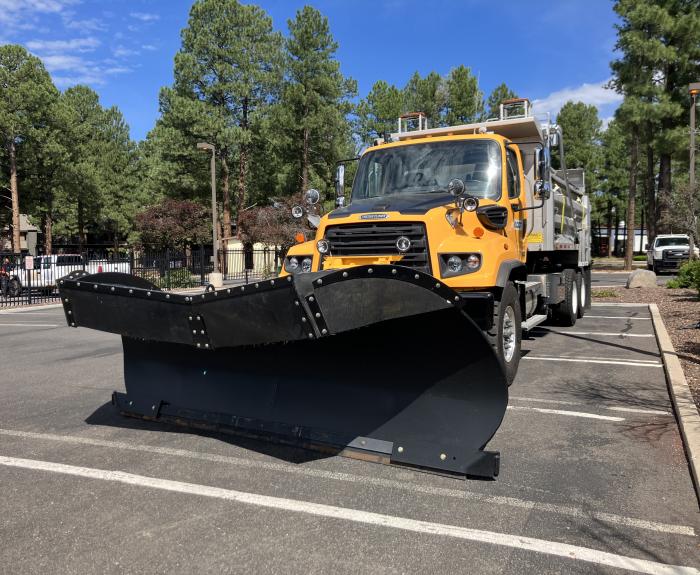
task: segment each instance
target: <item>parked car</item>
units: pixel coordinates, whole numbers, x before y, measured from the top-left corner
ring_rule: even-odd
[[[45,291],[49,291],[54,289],[58,280],[74,271],[83,270],[91,274],[106,272],[114,272],[131,273],[131,265],[129,259],[89,259],[84,264],[84,257],[79,254],[54,254],[34,257],[34,270],[19,269],[15,271],[20,291],[29,287]]]
[[[689,236],[685,234],[664,234],[656,236],[652,245],[647,244],[647,268],[657,273],[661,271],[672,271],[676,270],[685,262],[689,259]],[[698,256],[699,250],[695,247],[695,255]]]

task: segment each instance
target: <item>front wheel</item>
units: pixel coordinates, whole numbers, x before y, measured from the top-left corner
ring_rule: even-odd
[[[508,385],[511,385],[517,373],[521,352],[521,315],[518,294],[517,290],[513,284],[509,282],[504,289],[499,300],[494,302],[494,309],[493,326],[485,334],[505,373]]]

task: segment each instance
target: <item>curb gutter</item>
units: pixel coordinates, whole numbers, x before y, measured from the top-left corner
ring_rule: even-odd
[[[700,415],[694,401],[680,362],[656,304],[649,304],[650,311],[663,361],[665,368],[669,390],[678,421],[697,497],[700,504]]]

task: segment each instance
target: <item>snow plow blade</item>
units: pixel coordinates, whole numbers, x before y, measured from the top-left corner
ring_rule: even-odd
[[[165,293],[145,280],[125,274],[71,274],[58,282],[68,325],[122,334],[126,393],[114,392],[113,402],[122,414],[243,435],[384,463],[391,463],[455,476],[497,477],[500,454],[483,450],[500,425],[507,407],[507,382],[499,364],[481,331],[462,309],[464,299],[433,277],[401,266],[381,265],[296,275],[192,295]]]

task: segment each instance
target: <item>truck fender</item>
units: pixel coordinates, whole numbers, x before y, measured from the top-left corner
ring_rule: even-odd
[[[500,264],[499,271],[497,276],[496,285],[502,288],[506,285],[513,271],[522,268],[522,278],[517,279],[525,279],[526,275],[526,268],[522,261],[511,259],[509,260],[505,260]]]

